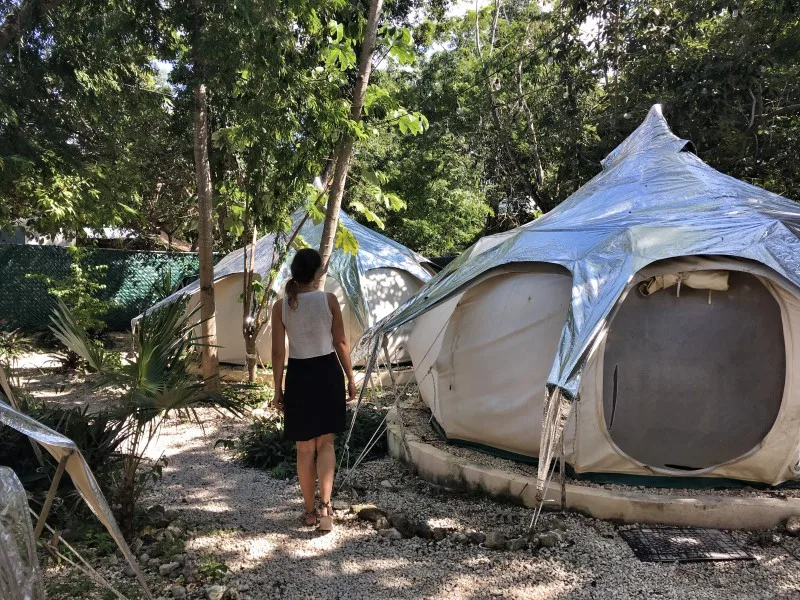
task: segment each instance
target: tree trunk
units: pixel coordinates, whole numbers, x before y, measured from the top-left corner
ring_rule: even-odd
[[[349,132],[342,135],[336,155],[336,164],[331,193],[328,200],[324,225],[319,251],[322,256],[323,273],[319,283],[320,290],[324,287],[325,279],[331,256],[334,247],[340,209],[349,168],[350,160],[354,143],[354,137]],[[378,21],[382,8],[383,0],[371,0],[366,30],[359,61],[359,73],[354,88],[350,114],[350,120],[356,122],[360,121],[366,90],[368,85],[372,67],[372,59],[376,44]]]
[[[194,152],[198,199],[199,199],[199,223],[200,301],[201,305],[200,312],[203,349],[202,354],[202,370],[206,388],[212,390],[220,389],[219,366],[217,347],[215,313],[212,223],[212,189],[208,151],[208,129],[206,91],[204,83],[198,83],[195,87],[195,119]]]

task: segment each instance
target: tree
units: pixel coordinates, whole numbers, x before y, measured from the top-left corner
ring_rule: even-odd
[[[338,218],[350,164],[355,137],[353,131],[346,131],[342,136],[336,154],[336,163],[330,195],[328,199],[322,236],[319,250],[322,257],[323,275],[319,284],[321,288],[324,284],[325,277],[334,245],[338,223]],[[378,31],[378,23],[384,0],[371,0],[364,38],[359,59],[359,71],[354,88],[350,112],[350,121],[356,125],[360,122],[370,76]]]

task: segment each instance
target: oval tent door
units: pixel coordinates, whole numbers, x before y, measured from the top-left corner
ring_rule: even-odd
[[[603,370],[603,406],[606,426],[612,439],[622,451],[635,460],[654,467],[688,471],[710,467],[742,456],[757,446],[774,424],[781,404],[785,378],[785,350],[780,308],[768,289],[754,275],[730,271],[728,280],[729,291],[712,291],[709,305],[709,291],[681,286],[679,298],[675,286],[645,296],[631,289],[611,324],[605,348]]]

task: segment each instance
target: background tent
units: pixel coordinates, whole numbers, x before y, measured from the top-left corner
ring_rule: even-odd
[[[393,311],[416,293],[435,271],[426,259],[404,246],[354,221],[342,212],[339,219],[358,241],[359,249],[355,255],[336,249],[332,255],[325,290],[336,294],[342,308],[346,331],[351,344],[355,343],[365,330]],[[227,255],[215,266],[214,273],[218,352],[221,363],[246,364],[244,339],[242,333],[242,306],[244,249],[239,249]],[[267,279],[272,262],[276,243],[275,235],[267,235],[256,241],[255,278]],[[187,307],[188,314],[199,304],[199,281],[195,281],[147,310],[151,310],[188,294],[191,298]],[[311,247],[319,247],[323,225],[308,220],[299,233]],[[262,361],[269,362],[271,353],[270,330],[265,326],[257,340],[257,348]],[[398,334],[389,347],[393,362],[408,360],[404,336]],[[289,276],[289,265],[294,252],[290,252],[275,283],[275,289],[281,290]],[[303,215],[297,214],[294,222],[298,224]],[[131,322],[134,327],[140,315]]]
[[[719,173],[689,151],[688,143],[671,133],[657,105],[642,124],[603,161],[603,171],[552,212],[518,229],[482,239],[447,267],[412,300],[364,337],[360,350],[404,323],[414,322],[409,348],[422,396],[448,437],[538,459],[540,487],[564,432],[566,460],[577,473],[723,477],[777,484],[795,477],[800,454],[800,337],[800,205]]]

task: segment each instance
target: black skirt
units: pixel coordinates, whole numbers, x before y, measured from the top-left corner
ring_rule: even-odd
[[[289,358],[286,376],[284,396],[284,438],[293,441],[306,441],[322,435],[343,432],[346,426],[346,394],[344,373],[335,352],[330,354],[306,359]]]

